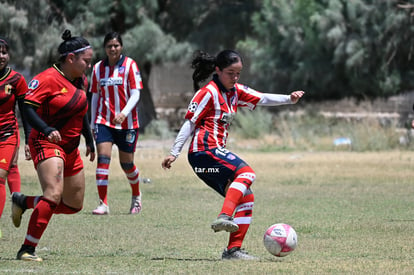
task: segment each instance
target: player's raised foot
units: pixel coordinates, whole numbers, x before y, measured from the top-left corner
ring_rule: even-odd
[[[227,249],[227,248],[223,251],[222,255],[222,259],[225,260],[259,260],[259,258],[248,254],[245,250],[240,248],[241,247],[234,247],[230,249]]]
[[[141,212],[142,208],[142,203],[141,201],[142,191],[139,196],[132,196],[131,203],[130,212],[128,213],[133,214],[139,214]]]
[[[19,227],[21,223],[22,218],[22,214],[26,211],[27,207],[26,202],[26,196],[23,194],[19,192],[13,192],[11,196],[12,201],[11,212],[11,216],[13,223],[15,227]]]
[[[97,215],[105,215],[109,214],[109,206],[106,204],[101,200],[100,199],[100,203],[97,208],[92,211],[92,214]]]
[[[236,232],[239,228],[239,227],[233,220],[233,218],[228,215],[224,214],[220,214],[216,220],[211,224],[211,228],[215,231],[214,232],[224,231],[229,232]]]
[[[27,261],[42,262],[43,260],[43,259],[36,255],[35,252],[35,247],[26,245],[22,245],[21,249],[18,251],[16,259],[19,260]]]

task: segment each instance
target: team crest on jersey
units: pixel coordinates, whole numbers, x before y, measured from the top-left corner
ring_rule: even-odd
[[[236,99],[236,95],[235,94],[232,98],[231,96],[230,103],[231,101],[231,105],[234,105],[232,106],[237,105]]]
[[[5,86],[5,93],[6,95],[10,95],[11,94],[13,89],[12,85],[8,84],[6,85]]]
[[[193,113],[197,110],[198,104],[197,102],[191,102],[188,107],[188,111],[192,113]]]
[[[39,85],[39,81],[35,79],[31,80],[28,86],[29,89],[36,89]]]
[[[119,67],[118,70],[119,74],[124,74],[125,70],[125,67],[123,66]]]

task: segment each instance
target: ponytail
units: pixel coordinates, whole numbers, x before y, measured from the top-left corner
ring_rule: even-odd
[[[221,70],[235,63],[239,62],[243,62],[242,58],[238,52],[231,50],[223,50],[216,57],[212,56],[205,52],[199,51],[195,52],[193,60],[191,66],[194,70],[192,78],[193,78],[193,85],[194,91],[200,90],[200,82],[204,81],[214,72],[216,67],[217,67]]]
[[[72,37],[71,32],[70,30],[66,29],[62,35],[63,36],[61,36],[64,41],[59,45],[58,49],[59,55],[60,53],[59,62],[63,62],[68,54],[72,53],[76,54],[82,52],[87,49],[91,48],[90,44],[89,43],[85,38],[81,37]]]
[[[193,81],[193,85],[194,91],[197,91],[200,87],[200,82],[204,81],[214,72],[216,60],[214,56],[212,56],[205,52],[201,51],[197,51],[194,55],[193,62],[192,60],[191,66],[194,70],[192,77]]]

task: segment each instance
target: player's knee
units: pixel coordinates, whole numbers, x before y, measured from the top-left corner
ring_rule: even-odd
[[[132,162],[121,162],[120,164],[122,169],[125,171],[129,171],[134,167],[134,163]]]
[[[111,157],[109,156],[100,154],[99,156],[98,154],[98,158],[97,160],[98,164],[109,164],[111,160]]]
[[[247,182],[249,186],[255,181],[256,177],[256,175],[254,171],[251,167],[247,166],[241,168],[236,171],[236,178],[240,178],[244,180],[243,181]]]

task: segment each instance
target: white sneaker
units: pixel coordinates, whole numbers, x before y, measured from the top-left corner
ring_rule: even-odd
[[[100,199],[100,203],[96,209],[92,211],[92,214],[97,215],[104,215],[109,214],[109,209],[108,205],[107,205],[101,200]]]
[[[211,228],[215,231],[214,232],[224,231],[229,232],[235,232],[239,230],[239,226],[233,221],[233,218],[225,214],[220,214],[216,220],[211,224]]]
[[[234,247],[228,250],[227,248],[223,251],[222,255],[222,259],[225,260],[258,260],[260,259],[256,257],[248,254],[245,250],[240,248],[241,247]]]
[[[141,212],[142,208],[141,198],[142,192],[141,192],[139,196],[132,196],[131,202],[130,213],[131,214],[139,214]]]

